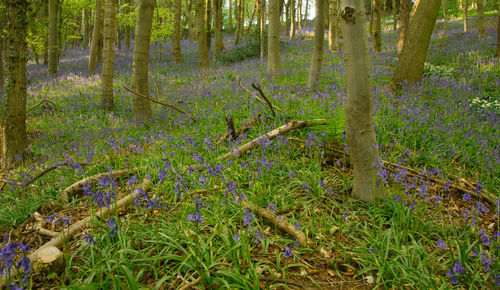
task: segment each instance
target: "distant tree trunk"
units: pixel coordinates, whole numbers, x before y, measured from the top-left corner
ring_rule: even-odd
[[[0,34],[0,91],[3,91],[4,87],[4,70],[3,57],[4,45],[4,41],[3,34]],[[3,19],[0,19],[0,26],[2,26],[3,28],[4,23]]]
[[[245,0],[240,0],[241,4],[239,7],[239,12],[240,30],[239,39],[241,39],[242,38],[244,34],[245,22]]]
[[[342,0],[342,27],[344,38],[344,45],[346,69],[346,89],[347,93],[346,104],[346,123],[345,127],[346,141],[350,153],[354,177],[352,194],[358,198],[364,200],[372,201],[383,196],[383,185],[379,183],[375,166],[373,164],[379,160],[373,117],[373,102],[371,94],[371,69],[367,33],[365,27],[365,21],[355,21],[365,19],[364,0]]]
[[[5,35],[6,46],[5,57],[6,68],[5,101],[2,107],[0,107],[0,160],[3,168],[10,168],[15,166],[20,163],[28,145],[26,129],[26,36],[28,23],[27,13],[29,8],[29,4],[27,0],[4,0],[2,3],[4,9],[5,25],[4,29],[8,32]]]
[[[463,6],[464,12],[464,32],[467,32],[468,30],[468,7],[469,5],[468,0],[464,0],[464,8]]]
[[[228,15],[229,13],[228,26],[228,30],[230,33],[233,29],[233,25],[232,21],[233,17],[233,0],[228,0],[229,10]]]
[[[372,0],[373,24],[374,28],[373,33],[373,46],[374,52],[378,53],[381,52],[381,12],[382,0]]]
[[[330,51],[338,50],[339,46],[338,41],[338,36],[336,24],[337,20],[336,13],[336,2],[339,0],[328,0],[329,6],[329,24],[328,31],[329,29],[328,38],[328,46]]]
[[[265,39],[266,19],[266,0],[259,0],[261,1],[260,10],[260,54],[261,60],[264,60],[265,54]]]
[[[410,13],[412,8],[412,4],[411,0],[401,0],[400,17],[398,25],[398,38],[397,47],[398,57],[399,57],[403,48],[408,27],[410,20]]]
[[[497,9],[498,13],[497,11],[497,37],[496,41],[497,45],[497,58],[500,58],[500,1],[496,1],[498,2]]]
[[[181,21],[180,23],[181,15],[181,0],[175,0],[175,10],[174,21],[173,42],[173,46],[172,50],[175,63],[178,64],[183,63],[183,62],[181,51],[180,41],[181,37],[180,32]]]
[[[49,43],[48,66],[48,74],[53,75],[57,74],[58,53],[57,32],[57,25],[58,13],[57,15],[58,0],[49,0],[49,30],[48,28],[49,36]]]
[[[214,0],[215,20],[214,27],[215,25],[214,36],[214,41],[215,39],[214,48],[214,58],[217,58],[224,49],[222,31],[223,33],[223,0]]]
[[[295,19],[296,15],[295,0],[288,0],[291,2],[290,7],[290,32],[289,37],[290,39],[294,39],[295,35],[296,25],[296,21]]]
[[[127,22],[125,25],[125,43],[127,47],[127,49],[130,49],[131,37],[131,28],[129,24]],[[131,0],[125,0],[125,5],[126,5],[124,9],[124,14],[128,16],[130,14],[131,10]]]
[[[285,31],[286,35],[290,35],[290,29],[291,25],[290,16],[290,5],[292,0],[288,0],[286,6],[285,24],[286,31],[285,29]]]
[[[136,22],[134,41],[132,71],[132,88],[133,90],[146,96],[149,96],[148,70],[148,65],[150,41],[154,10],[156,6],[156,0],[140,0],[139,2],[137,24]],[[150,101],[135,95],[132,95],[133,110],[135,118],[138,122],[142,123],[148,120],[152,117],[152,111]]]
[[[236,29],[235,34],[235,39],[234,44],[237,45],[239,44],[241,31],[242,29],[241,25],[243,20],[240,18],[241,14],[240,8],[241,9],[243,4],[243,0],[234,0],[237,1],[235,4],[236,5],[235,14]]]
[[[83,28],[82,29],[83,35],[81,44],[83,49],[86,49],[89,43],[89,30],[90,32],[89,25],[90,12],[88,9],[84,8],[82,8],[82,12],[83,16],[82,23]]]
[[[268,16],[269,20],[268,35],[268,57],[267,72],[274,75],[279,73],[282,69],[281,61],[280,56],[280,34],[281,30],[280,26],[280,13],[279,8],[280,4],[280,0],[269,0]]]
[[[396,0],[392,0],[392,6],[393,22],[393,30],[396,31],[397,29],[397,21],[398,23],[397,14],[397,3],[400,2]]]
[[[89,62],[88,66],[89,74],[90,74],[94,73],[96,69],[96,65],[100,35],[101,18],[101,0],[96,0],[96,6],[94,14],[94,25],[93,30],[90,50],[89,55]]]
[[[476,0],[477,10],[477,19],[478,31],[479,41],[483,41],[485,37],[485,33],[484,16],[484,0]]]
[[[302,29],[302,0],[298,0],[297,7],[297,25],[298,29]]]
[[[448,21],[447,10],[447,0],[442,0],[443,14],[444,20],[442,36],[440,37],[444,38],[446,37]]]
[[[437,17],[441,0],[417,0],[406,35],[402,51],[391,82],[393,87],[396,88],[398,84],[404,81],[411,83],[421,82],[424,64],[432,33]]]
[[[199,0],[201,1],[197,1],[195,15],[197,31],[197,41],[198,51],[200,62],[200,66],[201,70],[210,70],[210,61],[209,57],[206,37],[207,37],[205,25],[206,24],[205,19],[205,9],[206,9],[204,0]]]
[[[114,109],[113,90],[113,78],[114,56],[114,43],[116,16],[116,0],[105,0],[104,22],[103,33],[103,46],[104,60],[101,75],[101,88],[100,105],[102,108],[110,111]]]
[[[206,33],[207,47],[209,51],[211,47],[211,31],[212,15],[211,10],[212,10],[211,6],[212,0],[205,0],[206,2],[206,13],[205,17],[206,23]]]
[[[103,24],[103,11],[101,8],[101,12],[100,21],[101,19],[99,37],[97,52],[97,65],[102,64],[103,46],[103,28],[102,30]]]
[[[304,23],[305,21],[307,26],[308,14],[309,7],[308,3],[309,5],[309,0],[304,0],[306,1],[305,8],[304,19]]]
[[[327,0],[315,0],[315,11],[316,15],[315,20],[314,45],[312,58],[309,72],[308,83],[308,88],[315,88],[319,81],[321,73],[321,68],[323,55],[324,39],[324,15],[323,11],[326,11],[325,2]]]

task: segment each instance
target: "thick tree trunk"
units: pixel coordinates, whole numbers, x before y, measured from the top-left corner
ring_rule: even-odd
[[[298,0],[297,7],[297,25],[298,29],[302,29],[302,0]]]
[[[113,89],[113,78],[114,56],[114,38],[115,34],[116,12],[116,0],[105,0],[104,22],[103,33],[103,46],[104,60],[101,75],[101,88],[100,105],[103,109],[110,110],[114,110]]]
[[[265,39],[266,19],[266,0],[259,0],[261,1],[260,10],[260,54],[261,60],[264,60],[265,54]]]
[[[172,50],[175,63],[178,64],[183,63],[183,61],[181,51],[180,41],[181,37],[180,33],[180,29],[181,7],[182,5],[181,0],[175,0],[175,10],[174,21],[173,46]]]
[[[372,0],[372,5],[373,5],[372,9],[373,15],[372,13],[373,21],[373,46],[374,52],[378,53],[381,52],[381,12],[382,0]]]
[[[139,4],[137,21],[135,30],[132,69],[132,89],[142,95],[149,96],[148,68],[148,64],[150,41],[154,10],[156,6],[156,0],[140,0]],[[151,105],[149,101],[136,95],[132,95],[133,110],[135,118],[138,122],[142,123],[148,120],[152,117],[152,112]]]
[[[412,8],[412,4],[411,0],[401,0],[400,18],[398,24],[398,38],[397,47],[398,57],[399,57],[403,48],[407,31],[410,20],[410,13]]]
[[[214,34],[214,58],[217,58],[224,49],[222,31],[223,33],[223,0],[214,0],[214,8],[215,20],[214,27],[215,25]]]
[[[396,31],[397,29],[397,21],[398,23],[397,14],[397,5],[398,1],[396,0],[392,0],[392,8],[393,24],[393,30]]]
[[[354,176],[352,193],[356,197],[363,200],[373,201],[377,198],[381,198],[383,194],[383,185],[379,183],[376,170],[374,165],[379,159],[373,120],[373,102],[371,94],[371,69],[367,33],[365,27],[365,21],[357,21],[365,18],[364,5],[364,0],[342,0],[342,27],[344,38],[344,45],[346,68],[346,89],[347,93],[346,104],[346,123],[345,127],[346,141],[350,153]]]
[[[6,68],[5,101],[0,110],[0,159],[3,168],[10,168],[20,163],[27,147],[26,118],[26,49],[27,15],[29,4],[26,0],[3,0],[5,20],[6,24],[4,28],[7,32],[5,35],[6,47],[5,56]]]
[[[444,19],[443,30],[441,37],[444,38],[446,37],[448,21],[447,10],[447,0],[442,0],[443,14]]]
[[[101,18],[101,0],[96,0],[96,5],[94,13],[94,25],[93,30],[90,50],[89,55],[89,62],[88,66],[89,74],[90,74],[94,73],[96,69],[96,65],[98,50],[99,43],[100,39],[101,21],[100,16]]]
[[[57,10],[58,4],[58,0],[49,0],[49,27],[48,31],[49,35],[49,43],[48,66],[48,74],[53,75],[57,74],[58,53],[57,32],[57,25],[58,15]]]
[[[290,7],[290,31],[289,38],[294,40],[296,28],[296,15],[295,0],[288,0],[291,2]]]
[[[206,9],[204,0],[199,0],[196,4],[196,9],[195,14],[197,33],[197,41],[198,51],[200,62],[200,66],[201,70],[205,70],[205,71],[210,69],[210,62],[208,50],[206,37],[207,37],[205,25],[206,24],[205,17],[205,11]]]
[[[477,8],[477,19],[478,31],[479,41],[483,41],[485,36],[484,14],[484,0],[476,0]]]
[[[463,6],[464,12],[464,32],[467,32],[468,30],[468,7],[469,5],[468,0],[464,0],[464,8]]]
[[[268,57],[267,72],[273,75],[279,73],[282,69],[281,61],[280,56],[280,35],[281,31],[280,24],[280,11],[279,13],[280,0],[269,0],[268,17],[269,17],[268,38]]]
[[[207,47],[209,51],[211,47],[211,32],[212,26],[211,28],[212,19],[212,15],[211,11],[212,11],[211,5],[212,7],[212,0],[205,0],[206,2],[206,13],[205,17],[206,23],[206,33]]]
[[[391,82],[392,82],[393,87],[397,87],[398,84],[404,81],[411,83],[421,82],[424,64],[432,33],[437,17],[441,0],[417,0],[407,31],[404,44],[399,59],[398,63]]]
[[[336,13],[337,1],[339,0],[328,0],[329,6],[329,25],[328,42],[329,40],[328,46],[330,51],[334,51],[339,49],[338,35],[337,30],[337,18]]]
[[[316,87],[319,81],[321,73],[322,60],[323,56],[324,40],[324,28],[325,22],[323,10],[324,11],[326,10],[325,3],[328,0],[315,0],[315,14],[316,12],[315,22],[314,43],[313,54],[309,72],[308,82],[308,86],[310,89]]]

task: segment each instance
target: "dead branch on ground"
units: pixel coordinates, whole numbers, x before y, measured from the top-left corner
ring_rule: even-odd
[[[261,88],[261,86],[254,83],[250,86],[258,91],[261,96],[265,101],[269,107],[271,111],[274,118],[276,118],[276,115],[272,104],[267,97],[266,97]]]
[[[252,126],[260,121],[260,114],[253,119],[251,120],[241,127],[235,130],[234,135],[236,136],[232,136],[233,140],[235,140],[243,133],[249,130]],[[230,135],[229,132],[227,132],[218,140],[217,145],[219,145],[224,142],[228,139]]]
[[[256,95],[240,82],[239,78],[236,78],[236,83],[253,97],[259,101],[267,105],[269,105],[268,103]],[[271,104],[271,106],[281,112],[282,112],[282,109],[273,104]]]

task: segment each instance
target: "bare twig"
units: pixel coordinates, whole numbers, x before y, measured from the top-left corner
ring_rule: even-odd
[[[166,103],[159,101],[158,101],[133,90],[127,87],[124,87],[126,90],[140,97],[148,100],[155,103],[169,107],[183,114],[188,116],[191,120],[196,121],[190,114],[179,108],[171,104]]]
[[[276,118],[276,115],[272,104],[267,97],[266,97],[261,88],[260,85],[253,83],[251,86],[259,92],[261,96],[265,101],[269,107],[271,111],[274,118]]]
[[[239,78],[235,78],[237,79],[235,80],[238,85],[246,91],[253,97],[259,101],[265,104],[267,104],[266,101],[265,101],[256,95],[252,92],[245,86],[240,82]],[[283,110],[273,104],[271,104],[274,108],[281,112]]]
[[[54,108],[54,110],[57,110],[57,105],[53,102],[49,100],[42,100],[42,101],[30,108],[26,110],[26,114],[38,107],[46,103],[47,103],[51,104]]]
[[[259,115],[245,124],[245,125],[240,128],[236,129],[235,134],[235,138],[233,135],[233,140],[235,140],[243,133],[249,130],[252,126],[260,121],[260,115]],[[219,145],[224,142],[229,138],[230,134],[227,132],[218,140],[217,145]]]
[[[59,235],[60,233],[43,228],[44,221],[41,215],[37,212],[36,212],[32,215],[36,222],[35,229],[39,234],[53,238]]]
[[[183,286],[178,289],[180,290],[184,290],[192,288],[195,286],[201,281],[202,277],[201,276],[196,279],[188,283],[183,285]]]
[[[230,134],[233,140],[237,140],[236,139],[238,136],[237,137],[236,132],[234,127],[234,123],[232,117],[233,116],[226,116],[225,118],[227,129],[227,133]]]

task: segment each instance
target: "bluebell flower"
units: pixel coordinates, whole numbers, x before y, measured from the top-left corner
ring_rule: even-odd
[[[251,225],[251,221],[254,217],[254,215],[249,211],[251,210],[245,209],[245,215],[243,219],[243,224],[244,226],[249,225]]]
[[[436,243],[436,247],[440,248],[444,250],[446,250],[446,243],[440,238],[439,237]]]
[[[89,246],[94,242],[94,240],[92,236],[88,233],[85,233],[83,236],[83,237]]]
[[[287,245],[284,251],[283,256],[284,258],[288,258],[292,256],[293,254],[292,249],[288,246]]]
[[[25,256],[23,256],[19,261],[17,265],[17,269],[25,268],[23,269],[23,273],[25,274],[27,274],[31,273],[31,269],[30,265],[31,263],[29,259]]]
[[[240,236],[239,231],[237,231],[233,239],[234,241],[239,242],[240,240]]]
[[[111,228],[110,237],[114,237],[116,232],[118,231],[118,226],[116,225],[114,217],[110,218],[107,222],[107,227]]]
[[[276,211],[275,207],[275,203],[271,202],[271,204],[270,202],[267,208],[268,209],[272,211],[274,213]]]
[[[296,221],[295,224],[294,228],[295,226],[295,230],[299,230],[300,229],[300,225],[298,221]]]

